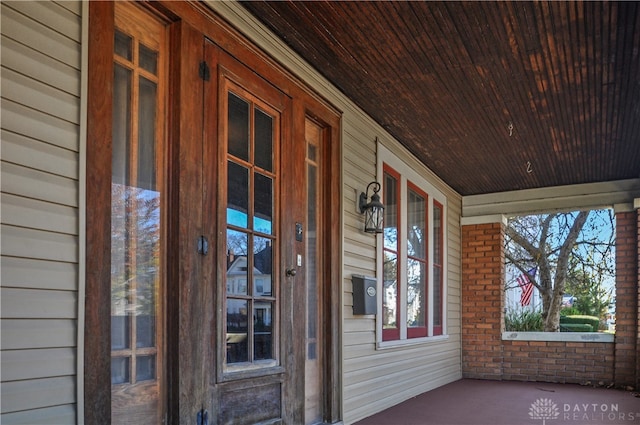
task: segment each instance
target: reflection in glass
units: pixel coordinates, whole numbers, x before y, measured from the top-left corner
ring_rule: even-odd
[[[257,296],[261,296],[270,295],[270,290],[268,294],[267,295],[266,290],[264,284],[264,279],[260,278],[256,278],[254,284],[254,291],[253,293]]]
[[[437,264],[442,264],[442,206],[436,203],[435,202],[433,210],[433,238],[434,242],[433,246],[434,254],[434,262]]]
[[[156,190],[156,167],[155,124],[156,118],[155,113],[156,93],[157,89],[155,83],[150,81],[145,78],[140,78],[139,87],[138,139],[138,157],[137,182],[135,186],[151,190]]]
[[[142,418],[151,423],[160,423],[163,412],[164,387],[162,358],[163,310],[164,231],[163,226],[164,178],[167,165],[163,161],[165,133],[164,96],[167,80],[161,77],[166,49],[164,24],[136,15],[135,23],[129,19],[132,8],[138,9],[127,2],[117,2],[113,10],[116,25],[124,24],[127,34],[115,29],[113,68],[113,101],[110,144],[112,152],[102,159],[111,162],[111,238],[110,279],[111,339],[111,422],[120,424],[139,422]],[[146,45],[141,45],[141,38],[145,40]]]
[[[273,257],[271,240],[263,237],[254,237],[253,256],[254,261],[253,268],[254,291],[253,295],[257,297],[262,296],[272,296],[272,283]]]
[[[117,64],[114,67],[113,109],[112,160],[112,183],[124,184],[129,178],[129,164],[130,158],[128,154],[130,150],[131,143],[130,136],[130,104],[129,104],[131,93],[131,71]]]
[[[273,118],[255,107],[255,130],[254,128],[255,136],[254,146],[255,154],[255,165],[267,171],[272,171],[273,153]]]
[[[425,326],[425,313],[424,309],[425,303],[425,273],[426,275],[425,263],[409,258],[407,266],[407,326],[412,327],[418,327]]]
[[[434,247],[433,274],[433,315],[434,335],[442,335],[443,331],[443,250],[443,240],[443,206],[434,201],[433,216],[433,243]]]
[[[124,314],[117,315],[112,312],[111,321],[111,345],[113,350],[116,350],[129,348],[130,340],[129,333],[130,325],[129,320],[129,316]]]
[[[146,314],[148,315],[140,315],[136,316],[137,339],[136,344],[137,348],[151,347],[155,346],[155,316]]]
[[[229,93],[228,98],[228,153],[245,161],[249,161],[249,104],[245,101],[232,93]]]
[[[137,332],[136,345],[139,348],[155,346],[155,305],[155,301],[153,297],[153,291],[139,291],[140,311],[138,315],[136,315],[136,328]]]
[[[406,307],[407,315],[406,322],[408,328],[424,328],[419,331],[409,329],[408,336],[413,337],[426,336],[426,282],[427,276],[426,247],[427,205],[425,197],[409,187],[407,195],[407,276],[407,296]]]
[[[137,381],[142,381],[151,380],[155,379],[156,374],[155,369],[155,355],[150,355],[148,356],[138,356],[136,360],[136,377]]]
[[[160,193],[112,183],[111,280],[111,308],[112,320],[111,338],[112,350],[155,347],[156,343],[156,300],[159,286],[160,224]]]
[[[254,220],[254,230],[262,233],[271,234],[272,230],[273,210],[273,179],[258,173],[254,173],[254,180],[255,189],[254,193],[255,201],[254,207],[255,211]]]
[[[226,308],[227,306],[227,330],[226,334],[227,352],[227,363],[232,363],[245,362],[249,360],[248,353],[248,301],[235,299],[227,299]]]
[[[269,302],[255,302],[253,318],[254,316],[254,360],[260,360],[273,359],[273,346],[272,323],[272,319],[273,303]]]
[[[111,384],[114,385],[126,383],[130,382],[129,375],[129,371],[130,357],[111,357]]]
[[[308,144],[307,155],[308,160],[312,161],[316,161],[317,149],[316,145]]]
[[[383,204],[385,205],[384,214],[384,231],[383,236],[384,248],[392,250],[397,252],[398,242],[398,200],[397,179],[385,172],[384,179],[384,199]]]
[[[433,308],[434,312],[433,317],[433,322],[434,326],[442,326],[442,285],[438,282],[442,282],[442,267],[434,267],[434,277],[433,300]]]
[[[228,136],[227,153],[227,260],[226,287],[225,299],[227,312],[226,345],[226,365],[233,365],[227,371],[241,370],[249,365],[236,365],[241,363],[275,359],[276,353],[274,338],[273,311],[276,305],[273,277],[275,232],[274,214],[275,196],[275,159],[276,118],[257,106],[249,95],[246,100],[230,92],[227,97],[228,109],[226,128]],[[272,365],[274,362],[262,362],[262,366]]]
[[[132,38],[129,36],[117,30],[115,32],[114,44],[114,48],[115,54],[129,61],[133,60],[132,59]]]
[[[158,53],[148,48],[141,43],[139,46],[139,63],[140,67],[151,73],[155,75],[157,74],[157,63]]]
[[[229,160],[228,164],[227,207],[227,222],[228,224],[244,228],[248,228],[249,194],[249,178],[248,169]]]
[[[155,379],[155,353],[157,338],[157,302],[160,286],[160,210],[161,200],[160,183],[157,179],[158,173],[156,113],[158,104],[157,83],[143,77],[133,82],[134,73],[116,63],[114,67],[114,84],[111,205],[111,317],[112,379],[113,383],[135,383],[140,379]],[[133,55],[131,37],[116,33],[116,54],[124,57]],[[142,48],[138,50],[139,55],[155,56],[157,62],[157,53]],[[140,355],[137,349],[145,349],[145,355]],[[132,90],[133,83],[137,85],[138,90]],[[131,105],[136,105],[137,109],[133,110]]]
[[[425,198],[410,189],[408,192],[407,215],[407,247],[409,256],[421,259],[426,259],[425,238],[426,212],[426,205]]]
[[[384,212],[383,255],[384,259],[383,268],[383,289],[382,300],[383,315],[382,322],[383,330],[389,331],[393,330],[395,332],[383,332],[383,338],[396,339],[395,331],[399,328],[399,289],[398,280],[399,272],[398,268],[399,244],[399,227],[398,206],[399,200],[398,179],[385,171],[383,179],[383,192],[385,208]]]
[[[248,263],[248,259],[247,255],[248,249],[248,235],[243,232],[227,229],[227,276],[226,280],[227,290],[227,294],[234,295],[247,295]]]
[[[317,165],[309,163],[307,169],[307,253],[306,257],[307,261],[306,272],[307,296],[307,339],[313,341],[317,338],[318,316],[318,304],[317,257],[318,252],[317,248],[318,238],[317,231],[318,223],[317,216],[318,212],[317,205],[317,188],[318,184],[317,177]],[[315,358],[316,342],[309,342],[309,346],[307,352],[309,358]],[[315,159],[315,146],[309,144],[308,155],[312,154]]]
[[[397,328],[397,303],[398,297],[397,274],[397,257],[395,254],[385,251],[384,255],[383,278],[383,328]]]

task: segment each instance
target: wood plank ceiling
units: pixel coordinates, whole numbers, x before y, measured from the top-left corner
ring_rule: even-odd
[[[247,9],[347,95],[459,193],[469,195],[573,184],[640,178],[640,2],[562,2],[482,1],[478,2],[386,1],[242,1]]]

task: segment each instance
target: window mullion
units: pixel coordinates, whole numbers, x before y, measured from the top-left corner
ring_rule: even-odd
[[[427,231],[428,235],[427,239],[427,257],[426,255],[427,263],[426,267],[427,277],[426,287],[427,293],[427,303],[428,305],[427,310],[428,314],[427,321],[427,335],[432,337],[434,333],[433,330],[434,326],[433,313],[435,305],[434,300],[434,275],[433,271],[434,257],[434,245],[432,231],[433,233],[433,218],[434,214],[433,207],[433,199],[431,196],[427,203],[428,216],[427,219]]]
[[[400,316],[399,320],[400,338],[402,340],[407,339],[408,335],[407,326],[407,312],[408,290],[408,233],[407,229],[408,217],[408,212],[407,179],[403,176],[400,177],[400,189],[399,193],[405,196],[400,196],[400,225],[398,230],[400,235],[399,257],[398,261],[400,269],[398,279],[400,306]]]

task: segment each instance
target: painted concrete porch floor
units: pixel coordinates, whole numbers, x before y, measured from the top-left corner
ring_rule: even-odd
[[[358,422],[354,425],[562,425],[640,425],[640,399],[637,393],[613,389],[597,388],[572,384],[554,384],[534,382],[493,381],[483,380],[463,379],[420,395]]]

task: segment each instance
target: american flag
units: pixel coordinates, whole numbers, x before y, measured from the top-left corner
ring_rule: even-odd
[[[520,302],[521,306],[527,306],[530,304],[533,293],[534,285],[529,279],[529,275],[535,277],[536,269],[535,267],[528,271],[528,273],[522,273],[517,279],[518,285],[520,286],[522,293],[521,292]]]

